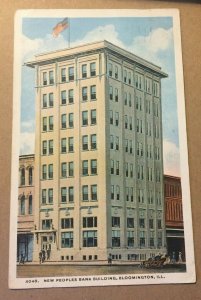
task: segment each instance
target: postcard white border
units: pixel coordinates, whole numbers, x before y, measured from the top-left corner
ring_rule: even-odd
[[[178,9],[149,9],[145,10],[139,9],[116,9],[112,10],[100,9],[94,9],[92,17],[92,10],[53,9],[32,9],[30,10],[20,10],[16,12],[15,19],[14,54],[14,61],[13,102],[13,119],[12,142],[12,164],[11,187],[10,231],[9,260],[9,287],[13,289],[34,288],[69,287],[123,285],[163,284],[172,283],[192,283],[196,281],[195,270],[192,224],[189,175],[188,156],[187,143],[184,90],[183,79],[183,75],[180,26],[179,13]],[[16,241],[17,233],[17,212],[18,179],[18,168],[20,129],[20,106],[21,84],[21,68],[20,61],[21,50],[19,46],[19,42],[22,30],[22,21],[23,17],[33,18],[38,17],[48,18],[53,17],[66,17],[67,14],[73,17],[91,18],[102,17],[173,17],[173,27],[175,58],[177,98],[179,131],[180,154],[180,164],[183,200],[183,208],[185,243],[186,259],[186,272],[182,273],[126,274],[94,276],[78,276],[67,277],[60,276],[56,277],[16,278],[16,255],[17,245]],[[47,278],[53,280],[49,282],[43,282]],[[94,278],[100,278],[96,281]]]

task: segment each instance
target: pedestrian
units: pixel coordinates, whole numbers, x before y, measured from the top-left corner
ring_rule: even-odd
[[[178,263],[182,263],[182,252],[180,250],[178,258]]]
[[[174,264],[176,263],[176,255],[174,251],[173,250],[171,262]]]
[[[42,262],[42,249],[39,253],[39,261],[41,265]]]
[[[49,249],[47,249],[47,260],[51,259],[50,258],[50,254],[51,250]]]
[[[112,257],[111,253],[109,253],[108,258],[108,263],[111,267],[112,263]]]
[[[42,251],[42,262],[44,262],[46,258],[46,254],[44,248]]]

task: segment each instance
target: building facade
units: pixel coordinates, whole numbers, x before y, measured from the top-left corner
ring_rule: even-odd
[[[183,218],[182,201],[181,178],[179,177],[164,175],[164,191],[165,199],[166,215],[165,213],[166,219],[166,225],[167,247],[167,251],[170,257],[174,251],[176,255],[177,260],[179,252],[182,252],[182,259],[185,260],[185,254],[184,231]]]
[[[162,142],[161,86],[161,79],[168,76],[159,67],[132,54],[106,41],[95,43],[39,55],[31,62],[26,65],[36,69],[36,128],[35,159],[35,200],[34,260],[38,262],[38,254],[41,249],[50,250],[50,261],[83,261],[94,260],[105,261],[110,253],[114,259],[128,260],[132,259],[139,260],[147,258],[159,252],[166,252],[165,218],[164,210],[163,171]]]
[[[32,261],[33,257],[33,240],[34,220],[34,155],[21,155],[19,158],[19,178],[18,183],[19,181],[18,194],[18,210],[17,239],[17,262],[23,257],[26,261]]]

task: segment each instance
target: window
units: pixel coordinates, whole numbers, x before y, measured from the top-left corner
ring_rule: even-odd
[[[29,174],[29,178],[28,176],[29,179],[29,183],[28,181],[29,185],[32,185],[33,181],[33,169],[34,168],[30,167],[28,172]]]
[[[140,218],[139,220],[139,224],[140,228],[145,228],[145,219],[144,218]]]
[[[69,96],[68,103],[70,104],[74,103],[74,90],[72,89],[71,88],[68,92],[68,98]]]
[[[145,232],[144,231],[140,231],[140,247],[145,247]]]
[[[115,66],[115,79],[118,79],[118,66]]]
[[[128,127],[128,116],[126,114],[124,118],[125,124],[125,129],[129,128]]]
[[[93,227],[97,227],[97,217],[83,217],[83,228],[88,228],[89,226],[89,228]]]
[[[124,104],[127,105],[127,93],[125,91],[124,96]]]
[[[161,247],[162,245],[162,232],[158,232],[158,247]]]
[[[45,180],[47,179],[47,165],[42,165],[42,179]]]
[[[49,155],[52,155],[53,153],[53,140],[49,140],[48,144],[49,148]]]
[[[83,231],[83,247],[97,247],[97,231]]]
[[[127,178],[129,174],[128,171],[128,163],[126,161],[125,166],[125,174]]]
[[[96,76],[96,63],[94,62],[92,63],[90,63],[90,76]]]
[[[125,139],[125,152],[128,152],[128,139]]]
[[[85,185],[83,186],[82,187],[82,200],[84,201],[88,201],[89,200],[88,195],[88,187],[89,186]]]
[[[113,100],[113,87],[111,85],[109,88],[109,96],[110,100]]]
[[[92,201],[96,201],[97,199],[97,185],[91,185],[91,199]]]
[[[49,164],[48,167],[48,177],[49,179],[53,179],[53,164]]]
[[[114,111],[110,110],[110,124],[113,125],[113,112]]]
[[[46,189],[42,189],[42,204],[46,204]]]
[[[162,229],[162,220],[160,219],[157,220],[157,224],[158,226],[157,225],[158,229]]]
[[[154,232],[152,231],[150,231],[150,247],[154,247]]]
[[[68,122],[69,128],[73,128],[74,124],[74,114],[73,113],[69,113],[69,118]]]
[[[74,187],[69,187],[69,203],[75,202],[74,201]]]
[[[82,101],[87,101],[88,97],[87,96],[87,87],[82,87]]]
[[[153,219],[149,219],[149,228],[152,229],[154,228],[154,220]]]
[[[66,138],[62,138],[61,141],[61,153],[66,153],[67,148],[66,145]]]
[[[61,162],[61,176],[64,178],[68,177],[67,176],[67,163],[63,162],[62,164]]]
[[[110,135],[110,149],[114,149],[114,136],[112,135]]]
[[[126,201],[129,201],[129,187],[126,187]]]
[[[43,125],[42,130],[45,131],[47,131],[47,117],[43,117],[43,123],[42,121]]]
[[[88,111],[83,111],[82,114],[82,126],[87,126],[88,124]]]
[[[124,82],[127,83],[127,70],[124,70]]]
[[[73,218],[62,218],[61,221],[61,229],[67,229],[75,227],[74,226]]]
[[[47,85],[47,72],[43,72],[43,85]]]
[[[66,82],[66,68],[61,68],[61,82]]]
[[[110,63],[109,62],[108,68],[109,72],[109,76],[111,76],[112,78],[113,72],[113,65]]]
[[[115,125],[118,126],[119,124],[119,113],[117,112],[115,112]]]
[[[97,175],[97,161],[98,160],[95,159],[91,160],[91,175]]]
[[[49,204],[52,204],[53,202],[53,189],[48,189],[48,200]]]
[[[67,202],[67,188],[66,187],[62,187],[61,190],[61,202],[63,203]]]
[[[66,96],[66,91],[64,90],[65,91],[61,91],[61,104],[64,105],[66,104],[66,99],[67,101]]]
[[[28,212],[31,216],[32,212],[32,203],[33,205],[32,200],[32,195],[29,195],[28,202],[29,200],[28,205]]]
[[[96,100],[96,86],[94,85],[90,87],[90,90],[91,100]]]
[[[53,71],[49,71],[49,84],[54,84],[54,75]]]
[[[96,123],[96,109],[92,109],[94,110],[91,110],[91,125],[95,125]]]
[[[88,174],[88,160],[84,160],[83,162],[82,160],[82,174],[83,176],[87,176]]]
[[[86,78],[87,76],[87,65],[85,64],[83,65],[82,66],[82,78]]]
[[[110,163],[111,167],[110,168],[110,173],[113,174],[114,174],[114,160],[111,160]]]
[[[132,203],[134,201],[133,194],[133,187],[131,187],[130,190],[130,199]]]
[[[129,129],[132,130],[132,117],[129,117]]]
[[[119,161],[116,161],[116,175],[119,175]]]
[[[61,233],[61,248],[72,248],[73,246],[73,232],[64,232],[66,233]]]
[[[120,188],[118,184],[116,187],[116,200],[120,200]]]
[[[116,150],[119,150],[119,137],[116,136]]]
[[[66,114],[62,114],[61,117],[61,127],[62,129],[66,129]]]
[[[133,106],[132,105],[132,100],[130,92],[129,94],[129,107]]]
[[[53,122],[53,116],[49,116],[49,130],[52,131],[53,129],[53,125],[54,127]]]
[[[52,219],[44,219],[46,220],[42,220],[42,230],[50,230],[52,226]]]
[[[92,134],[91,137],[91,150],[93,150],[97,149],[97,141],[96,134]]]
[[[73,81],[74,79],[74,67],[69,67],[68,69],[69,81]]]
[[[88,136],[86,135],[82,137],[82,150],[88,150]]]
[[[74,138],[73,137],[69,137],[68,140],[68,150],[69,152],[73,152],[74,150]]]
[[[115,102],[118,102],[118,90],[119,89],[115,88]]]
[[[112,217],[112,227],[120,227],[120,217]]]
[[[43,94],[43,99],[42,106],[43,108],[47,108],[47,94]]]
[[[111,185],[111,200],[114,200],[114,185]]]
[[[112,247],[120,247],[120,231],[118,230],[112,230]]]
[[[130,247],[134,247],[134,231],[127,231],[127,246]]]
[[[131,72],[128,72],[128,84],[131,85]]]
[[[68,164],[69,170],[69,177],[73,177],[74,175],[74,162],[69,162],[69,166]]]
[[[43,141],[42,144],[42,153],[43,155],[47,155],[47,141]]]
[[[53,107],[54,103],[54,95],[55,94],[51,93],[49,95],[49,107]]]
[[[20,201],[19,214],[21,215],[25,215],[25,196],[23,195],[20,200],[19,203]]]
[[[129,142],[130,150],[130,154],[134,153],[133,152],[133,145],[132,147],[133,143],[131,139]]]
[[[127,228],[134,228],[134,218],[127,218]]]
[[[130,164],[130,177],[133,178],[133,164]]]
[[[20,174],[21,172],[20,177],[20,185],[25,185],[25,168],[22,168]]]

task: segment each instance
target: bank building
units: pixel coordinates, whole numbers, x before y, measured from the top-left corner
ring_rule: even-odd
[[[168,77],[159,67],[107,41],[103,41],[37,55],[34,61],[27,62],[26,66],[35,68],[36,78],[35,86],[36,96],[35,102],[36,114],[35,164],[34,172],[35,192],[33,243],[33,261],[38,261],[40,249],[50,250],[49,261],[105,261],[110,253],[115,260],[142,260],[160,252],[166,253],[166,245],[164,201],[162,141],[161,79]]]

